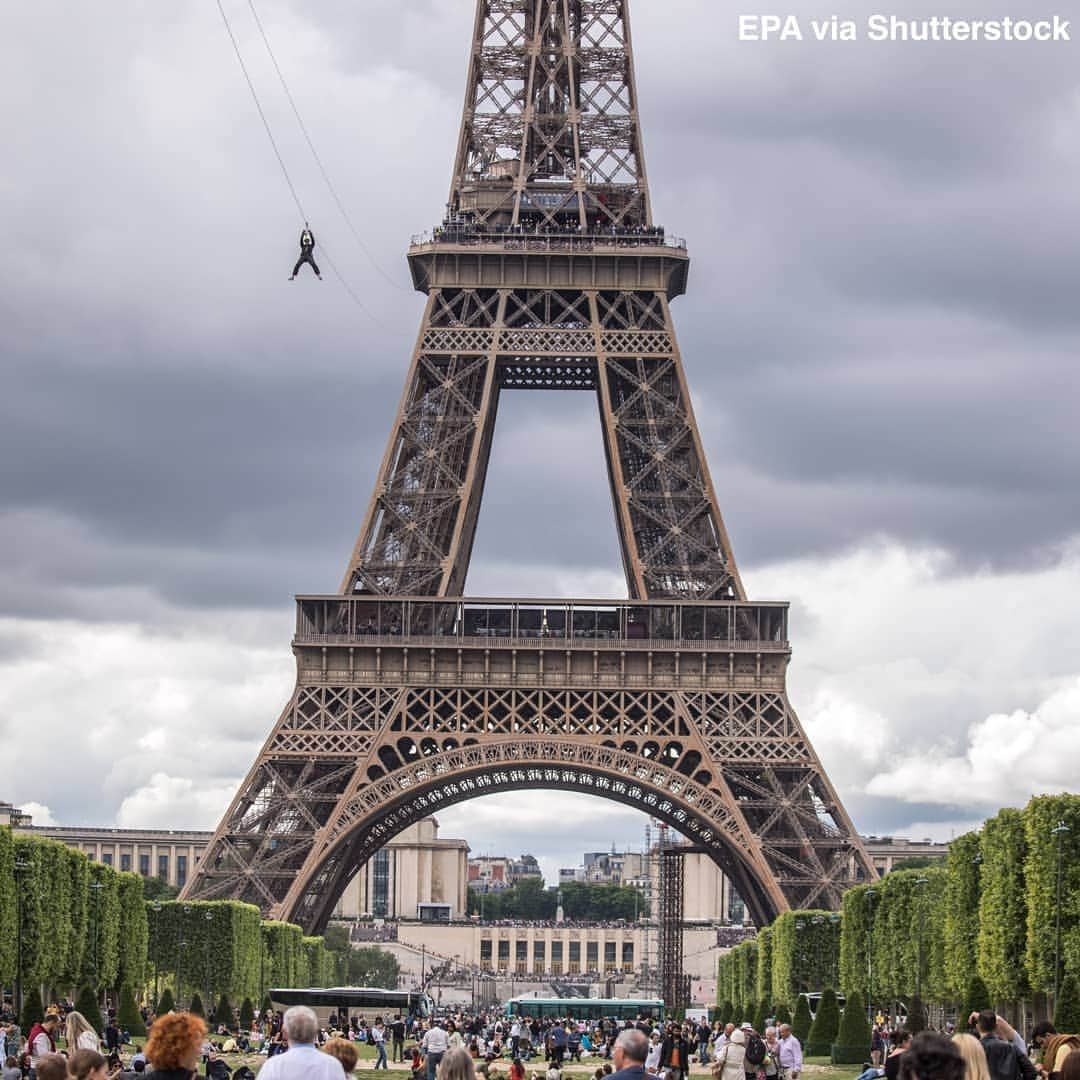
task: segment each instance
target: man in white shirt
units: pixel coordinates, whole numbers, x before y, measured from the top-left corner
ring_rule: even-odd
[[[421,1043],[421,1047],[426,1057],[427,1069],[427,1080],[435,1080],[438,1067],[449,1045],[447,1033],[435,1021],[425,1034]]]
[[[802,1048],[798,1039],[793,1034],[789,1024],[780,1024],[779,1031],[777,1061],[781,1076],[786,1080],[797,1080],[803,1068]]]
[[[644,1064],[646,1073],[653,1075],[658,1075],[660,1070],[660,1061],[662,1049],[662,1042],[660,1038],[659,1032],[654,1031],[651,1036],[650,1047]]]
[[[310,1077],[314,1080],[343,1080],[345,1073],[338,1059],[315,1048],[314,1043],[318,1030],[316,1014],[307,1006],[293,1006],[285,1012],[283,1020],[284,1035],[290,1047],[287,1051],[269,1058],[260,1070],[260,1076],[265,1080],[291,1080]]]

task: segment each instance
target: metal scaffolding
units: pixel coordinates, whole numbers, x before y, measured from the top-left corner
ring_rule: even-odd
[[[688,1004],[683,966],[683,944],[684,856],[687,849],[681,845],[663,846],[660,851],[659,894],[659,956],[661,995],[668,1010],[684,1009]]]

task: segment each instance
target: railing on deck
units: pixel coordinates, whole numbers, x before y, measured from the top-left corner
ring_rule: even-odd
[[[628,228],[611,228],[588,231],[553,229],[531,229],[518,227],[486,228],[444,226],[413,236],[410,243],[413,248],[437,245],[478,246],[495,246],[505,250],[549,250],[589,252],[598,248],[651,246],[685,251],[687,246],[685,239],[665,234],[662,229]]]
[[[406,638],[410,647],[438,647],[458,642],[499,648],[572,647],[605,650],[704,648],[736,651],[787,650],[787,603],[748,603],[733,601],[640,601],[456,599],[356,596],[298,596],[295,640],[299,643],[401,645]]]

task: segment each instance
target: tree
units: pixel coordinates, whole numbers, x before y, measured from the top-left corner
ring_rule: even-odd
[[[135,999],[134,991],[129,984],[124,984],[121,991],[117,1016],[120,1027],[134,1037],[140,1037],[146,1035],[146,1029]]]
[[[1027,850],[1024,813],[1007,807],[984,823],[981,840],[981,890],[979,904],[978,970],[994,1001],[1015,1001],[1027,995],[1028,989],[1026,962],[1027,938],[1027,898],[1024,872]]]
[[[239,1014],[239,1023],[242,1030],[246,1031],[250,1029],[254,1019],[254,1006],[250,997],[245,997],[242,1002]]]
[[[947,992],[954,998],[960,998],[966,992],[972,973],[976,971],[980,888],[980,838],[978,832],[969,832],[952,841],[946,863],[946,877],[943,918],[944,981]]]
[[[81,1013],[90,1025],[101,1035],[104,1030],[102,1019],[102,1011],[97,993],[89,986],[84,986],[79,989],[76,999],[75,1006],[77,1011]]]
[[[1061,971],[1080,971],[1080,909],[1072,899],[1080,893],[1080,794],[1059,794],[1033,797],[1023,812],[1025,841],[1027,850],[1024,868],[1025,896],[1027,907],[1026,965],[1033,990],[1053,993],[1056,984],[1055,971],[1058,911],[1057,898],[1058,858],[1060,850],[1061,886]],[[1061,832],[1057,829],[1059,822],[1066,826]]]
[[[754,1013],[752,1021],[755,1030],[759,1033],[763,1033],[766,1027],[769,1018],[770,1008],[768,999],[762,998]]]
[[[264,1016],[273,1010],[273,1005],[269,994],[267,992],[263,997],[261,1008],[261,1011]]]
[[[778,1027],[782,1024],[792,1024],[792,1015],[787,1005],[782,1003],[775,1009],[775,1020]]]
[[[197,990],[193,995],[190,1002],[188,1010],[190,1013],[201,1018],[205,1018],[205,1011],[201,996]]]
[[[39,990],[35,984],[24,991],[23,1007],[20,1022],[22,1031],[29,1032],[30,1028],[44,1018],[44,1010]]]
[[[730,1000],[725,1000],[720,1006],[718,1010],[718,1019],[723,1026],[733,1021],[734,1008]]]
[[[214,1004],[214,1024],[223,1024],[231,1029],[234,1025],[235,1019],[233,1013],[233,1009],[228,999],[227,995],[223,993],[219,997]]]
[[[828,1056],[831,1052],[832,1045],[836,1040],[840,1019],[836,993],[830,986],[823,991],[808,1035],[806,1050],[808,1056]]]
[[[400,973],[400,967],[397,960],[391,953],[376,946],[367,946],[352,950],[349,959],[349,984],[355,986],[378,987],[385,989],[396,989]]]
[[[1080,990],[1075,976],[1069,975],[1062,980],[1060,993],[1054,1009],[1054,1024],[1058,1032],[1067,1033],[1074,1033],[1080,1031]]]
[[[162,1016],[174,1011],[176,1007],[172,989],[166,986],[157,1003],[155,1014],[157,1016]]]
[[[165,879],[158,877],[147,877],[142,879],[143,898],[147,901],[159,900],[163,901],[175,899],[179,894],[179,889],[169,884]]]
[[[856,991],[846,997],[845,1006],[831,1055],[833,1064],[860,1064],[867,1058],[871,1041],[871,1033],[860,994]]]
[[[907,1010],[907,1020],[906,1025],[913,1035],[927,1029],[927,1017],[924,1003],[919,995],[913,995],[908,1003]]]
[[[866,999],[867,993],[868,970],[867,959],[870,952],[870,937],[872,930],[875,902],[881,886],[875,886],[875,896],[872,901],[868,885],[852,887],[844,893],[842,900],[842,912],[841,935],[839,955],[840,981],[848,993],[857,991]]]
[[[808,999],[805,995],[799,995],[792,1021],[792,1031],[801,1044],[806,1044],[813,1021],[812,1015],[810,1011]]]
[[[898,860],[893,863],[890,873],[899,870],[923,869],[940,865],[942,859],[931,856],[910,856],[903,859]]]
[[[988,990],[980,977],[977,974],[971,977],[966,987],[964,1002],[958,1016],[957,1030],[966,1030],[968,1026],[968,1019],[973,1012],[977,1012],[990,1008],[992,1004]]]

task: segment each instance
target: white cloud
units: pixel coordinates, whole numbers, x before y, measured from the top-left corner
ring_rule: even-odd
[[[19,805],[19,809],[32,817],[32,823],[36,826],[54,826],[59,824],[48,806],[38,802],[31,800]]]
[[[961,754],[939,754],[934,746],[915,749],[890,770],[877,774],[867,785],[867,793],[912,802],[944,803],[962,807],[982,807],[1020,804],[1033,794],[1068,790],[1077,786],[1077,762],[1080,758],[1080,676],[1069,685],[1056,692],[1032,712],[997,713],[969,725],[966,746]]]
[[[175,777],[159,771],[149,781],[124,798],[116,815],[117,826],[128,828],[174,828],[182,807],[182,820],[188,828],[212,829],[216,827],[226,806],[235,794],[236,783],[220,783],[215,786],[208,786],[189,777]]]

